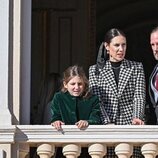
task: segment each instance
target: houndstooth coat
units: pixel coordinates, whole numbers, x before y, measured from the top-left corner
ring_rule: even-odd
[[[113,123],[117,125],[122,125],[131,124],[133,118],[138,118],[142,120],[143,120],[144,116],[145,104],[145,77],[144,73],[143,66],[141,63],[124,59],[121,64],[120,69],[118,87],[115,80],[114,73],[112,69],[111,64],[109,60],[106,61],[105,66],[101,69],[97,69],[95,65],[90,66],[89,71],[89,76],[90,88],[94,94],[98,95],[100,100],[100,105],[102,114],[101,119],[103,124]]]

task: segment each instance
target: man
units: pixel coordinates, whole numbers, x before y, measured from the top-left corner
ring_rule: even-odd
[[[158,124],[158,63],[157,63],[152,73],[151,73],[149,85],[149,93],[150,99],[152,104],[155,109],[156,119],[156,124]],[[153,53],[154,56],[157,61],[158,61],[158,25],[157,27],[153,29],[150,35],[150,42]]]

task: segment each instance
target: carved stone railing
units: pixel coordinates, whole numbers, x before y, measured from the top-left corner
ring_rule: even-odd
[[[88,147],[88,151],[92,158],[101,158],[106,155],[108,146],[115,146],[115,152],[119,158],[128,158],[133,152],[133,146],[140,146],[142,154],[147,158],[154,158],[158,153],[158,126],[142,125],[143,126],[127,125],[123,126],[109,125],[90,125],[87,129],[83,130],[79,130],[76,126],[72,125],[67,125],[63,126],[63,131],[58,131],[53,127],[49,125],[18,125],[16,126],[0,126],[0,155],[4,156],[8,152],[4,147],[3,149],[3,144],[9,144],[13,146],[15,145],[18,146],[19,155],[12,156],[12,158],[24,158],[28,155],[30,147],[37,147],[37,154],[42,158],[49,158],[54,155],[55,151],[55,147],[63,147],[63,154],[68,158],[75,158],[80,155],[81,149],[83,147]]]

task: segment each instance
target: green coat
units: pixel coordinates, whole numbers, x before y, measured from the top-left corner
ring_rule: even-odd
[[[66,93],[60,92],[56,92],[53,99],[51,102],[51,110],[52,118],[51,122],[53,122],[57,120],[63,121],[66,125],[74,125],[77,121],[82,120],[87,120],[89,124],[100,124],[100,112],[99,101],[98,97],[93,95],[87,99],[84,99],[80,97],[71,96],[67,91]]]

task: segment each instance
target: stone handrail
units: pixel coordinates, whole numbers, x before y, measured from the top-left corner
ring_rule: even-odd
[[[147,142],[153,142],[158,143],[158,126],[143,125],[139,126],[135,125],[123,125],[125,126],[119,125],[90,125],[87,129],[83,130],[78,129],[76,126],[72,125],[62,125],[63,131],[58,131],[53,127],[50,125],[17,125],[16,128],[15,137],[14,139],[20,143],[26,142],[31,143],[38,143],[40,139],[40,141],[44,142],[59,143],[59,142],[66,143],[70,143],[74,142],[79,143],[87,143],[87,142],[91,143],[96,142],[101,143],[103,142],[108,143],[129,142],[136,144],[139,144]]]
[[[132,153],[131,152],[133,146],[141,146],[143,155],[144,153],[146,158],[153,158],[157,155],[158,149],[157,151],[158,139],[158,126],[150,125],[118,125],[91,125],[86,129],[82,130],[78,129],[75,125],[62,125],[63,131],[58,131],[50,125],[12,125],[10,126],[0,126],[0,144],[19,144],[19,149],[21,157],[19,158],[25,157],[28,152],[30,146],[37,147],[37,152],[40,156],[42,158],[46,157],[50,158],[54,153],[54,148],[59,146],[63,146],[63,151],[66,157],[75,157],[70,154],[66,151],[70,149],[69,144],[75,151],[80,149],[82,147],[89,147],[89,154],[96,158],[99,152],[100,157],[106,154],[106,146],[115,146],[115,151],[118,157],[125,158],[129,157]],[[45,149],[49,149],[49,153],[47,150]],[[127,149],[125,151],[121,149]],[[77,156],[80,153],[76,153]],[[96,150],[98,149],[98,151],[93,151]]]

